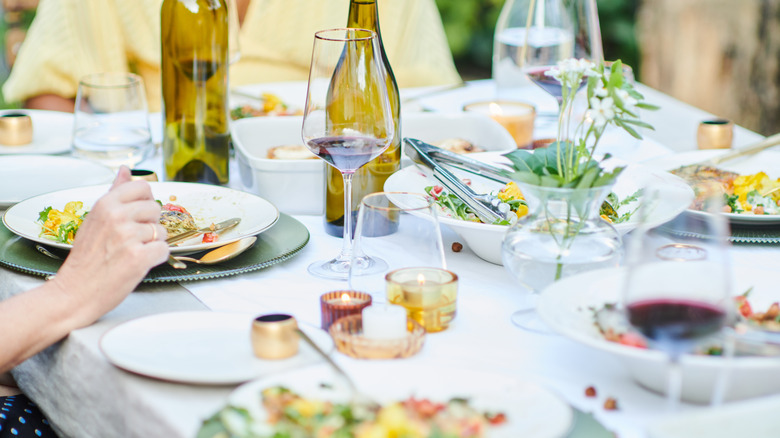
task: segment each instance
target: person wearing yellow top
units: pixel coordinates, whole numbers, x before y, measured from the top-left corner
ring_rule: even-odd
[[[150,111],[159,111],[161,90],[160,59],[160,12],[162,0],[41,0],[36,15],[10,75],[2,89],[7,101],[23,101],[27,107],[72,111],[79,78],[91,73],[132,71],[139,74],[146,84]],[[231,86],[263,82],[307,80],[314,32],[318,30],[345,26],[349,0],[236,0],[241,24],[239,38],[241,57],[230,69]],[[378,6],[383,40],[388,57],[400,87],[456,84],[461,80],[455,68],[434,0],[379,0]]]

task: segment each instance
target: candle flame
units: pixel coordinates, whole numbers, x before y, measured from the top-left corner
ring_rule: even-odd
[[[503,113],[501,108],[498,104],[494,102],[490,102],[489,105],[489,109],[490,115],[495,115],[499,116],[503,115]]]
[[[342,302],[345,303],[349,303],[350,301],[350,297],[347,293],[343,293],[341,297]]]
[[[423,274],[418,274],[417,279],[418,284],[422,286],[423,285],[425,284],[425,278]]]

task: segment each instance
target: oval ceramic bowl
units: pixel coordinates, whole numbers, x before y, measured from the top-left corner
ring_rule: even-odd
[[[324,207],[325,162],[319,159],[283,160],[267,158],[267,152],[272,147],[283,145],[304,145],[301,136],[302,116],[289,116],[285,117],[257,117],[238,120],[231,124],[232,139],[234,143],[241,181],[248,191],[259,195],[274,203],[281,211],[290,214],[322,214]],[[487,151],[508,151],[515,148],[514,140],[503,127],[488,117],[480,114],[450,114],[404,113],[402,117],[402,135],[430,142],[435,142],[452,138],[465,139]]]
[[[623,280],[626,271],[623,267],[588,272],[563,279],[554,283],[541,292],[537,310],[540,317],[550,328],[564,336],[593,348],[611,353],[623,361],[632,376],[639,384],[662,394],[667,385],[668,357],[664,352],[628,346],[608,341],[601,335],[594,324],[591,308],[600,308],[606,303],[619,303],[621,299]],[[708,404],[717,380],[724,369],[730,368],[729,386],[726,390],[726,398],[730,400],[742,399],[780,392],[780,361],[776,358],[751,356],[734,358],[730,363],[722,357],[698,355],[686,355],[681,359],[683,377],[682,400]],[[734,295],[741,294],[750,287],[754,288],[749,297],[755,311],[767,308],[776,298],[776,286],[780,280],[780,273],[752,268],[734,268],[735,280]]]
[[[638,190],[650,186],[663,191],[664,195],[650,213],[647,220],[650,224],[659,225],[672,219],[684,211],[693,199],[693,193],[689,186],[681,179],[664,171],[650,169],[640,165],[629,165],[618,178],[613,190],[621,199],[634,193]],[[507,226],[464,221],[453,217],[440,217],[440,223],[453,229],[476,255],[489,262],[501,265],[501,244],[507,231]],[[384,189],[389,192],[405,192],[424,193],[425,186],[441,185],[424,170],[416,166],[409,166],[392,175],[385,184]],[[457,177],[469,179],[472,187],[477,193],[496,192],[503,186],[498,183],[485,180],[465,172],[456,172]],[[623,235],[638,226],[638,217],[635,216],[625,222],[614,226]],[[472,157],[491,162],[500,162],[502,158],[496,153],[472,154]],[[618,214],[638,208],[638,202],[632,202],[619,209]]]

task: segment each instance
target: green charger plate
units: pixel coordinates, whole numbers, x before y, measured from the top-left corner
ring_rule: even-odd
[[[288,215],[280,214],[280,218],[274,226],[257,236],[257,240],[251,248],[235,258],[216,265],[200,265],[193,263],[187,263],[188,268],[181,270],[174,269],[166,263],[152,269],[142,281],[152,283],[190,281],[225,277],[262,269],[286,260],[294,256],[308,243],[310,236],[308,229],[300,222]],[[14,270],[33,275],[46,277],[56,274],[63,261],[54,259],[37,251],[35,243],[14,234],[0,222],[0,265]],[[65,252],[49,248],[51,252],[65,256]],[[198,258],[203,253],[193,255]]]

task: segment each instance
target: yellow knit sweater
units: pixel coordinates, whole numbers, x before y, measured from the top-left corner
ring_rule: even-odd
[[[144,77],[151,112],[160,109],[160,9],[162,0],[41,0],[37,13],[11,73],[3,88],[7,101],[21,101],[36,95],[51,93],[75,98],[79,78],[90,73],[113,71],[132,71]],[[299,80],[307,80],[314,31],[346,25],[348,0],[252,0],[239,35],[241,59],[230,67],[230,78],[232,86],[252,83]],[[380,21],[384,45],[400,87],[409,87],[457,83],[460,79],[454,66],[434,0],[379,0]]]

